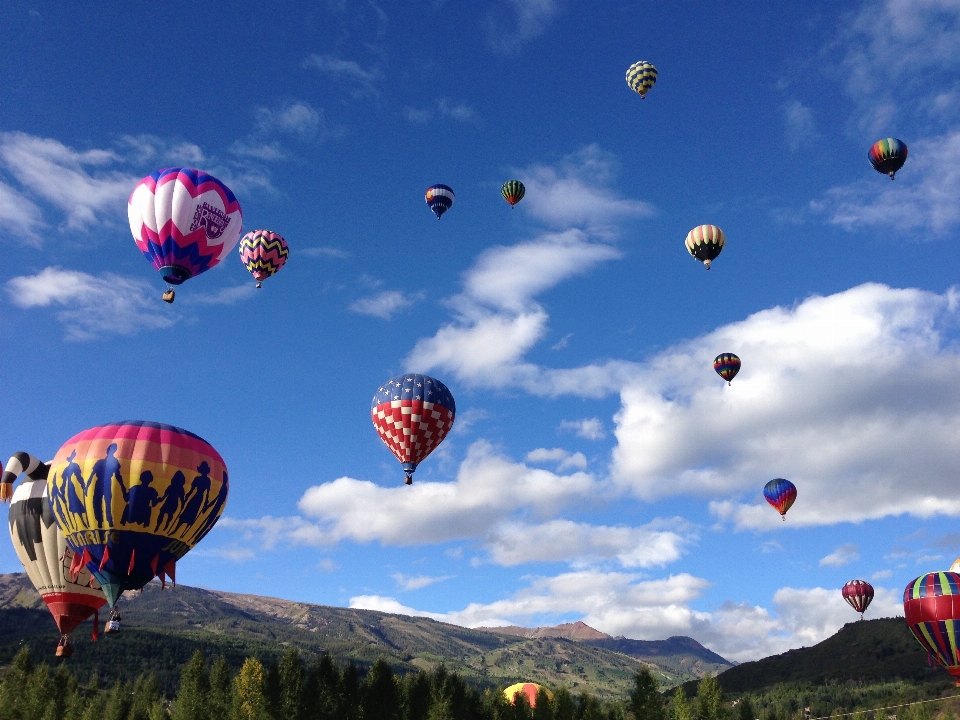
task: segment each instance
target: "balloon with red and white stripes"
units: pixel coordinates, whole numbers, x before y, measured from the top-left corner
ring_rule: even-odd
[[[856,579],[848,582],[843,586],[842,591],[843,598],[853,609],[861,614],[861,620],[864,613],[874,598],[874,588],[866,581]]]

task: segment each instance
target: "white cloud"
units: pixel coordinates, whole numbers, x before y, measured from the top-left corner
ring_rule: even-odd
[[[242,285],[225,288],[214,292],[198,293],[194,293],[189,296],[189,302],[193,302],[210,305],[233,305],[240,301],[253,297],[256,291],[256,286],[254,281]]]
[[[809,147],[818,139],[819,135],[816,131],[811,109],[795,99],[785,104],[783,109],[786,128],[786,136],[790,149],[795,152],[805,147]]]
[[[603,421],[595,417],[572,421],[562,420],[559,426],[559,430],[563,432],[572,432],[579,437],[591,440],[598,440],[606,437],[606,433]]]
[[[557,0],[502,0],[496,7],[488,13],[485,24],[490,44],[495,51],[505,54],[516,54],[524,43],[541,35],[557,13]]]
[[[882,570],[872,574],[871,579],[875,581],[878,580],[891,578],[893,574],[891,570]]]
[[[425,576],[421,575],[413,577],[407,576],[401,573],[396,573],[391,576],[401,587],[403,591],[411,591],[421,589],[430,585],[450,579],[454,576],[449,575],[436,577]]]
[[[558,464],[558,468],[562,470],[572,467],[585,469],[587,465],[586,457],[580,452],[571,453],[561,448],[545,449],[547,448],[538,448],[528,453],[525,459],[529,462],[554,462]]]
[[[377,68],[364,69],[358,62],[350,60],[345,60],[328,55],[311,54],[303,62],[304,68],[312,68],[337,79],[354,84],[358,89],[357,95],[369,95],[375,97],[380,97],[375,84],[380,78],[381,74]]]
[[[323,124],[323,113],[322,109],[318,111],[305,102],[297,102],[278,109],[274,109],[266,107],[258,107],[255,112],[256,121],[259,129],[263,132],[271,132],[275,130],[308,139],[315,137]]]
[[[193,143],[146,134],[134,136],[127,135],[120,138],[118,145],[122,152],[123,157],[140,165],[185,166],[195,167],[207,160],[201,148]]]
[[[848,230],[871,228],[906,230],[921,230],[942,236],[956,231],[960,225],[960,204],[956,200],[960,195],[960,130],[941,137],[913,142],[909,146],[909,158],[893,183],[871,170],[871,177],[848,185],[835,187],[827,191],[822,198],[811,202],[811,208],[816,212],[826,215],[831,223],[841,226]]]
[[[25,245],[38,246],[42,243],[38,231],[43,225],[42,213],[38,207],[27,198],[5,183],[0,182],[0,220],[7,228],[5,235],[7,240],[17,240]]]
[[[166,304],[162,303],[158,291],[145,282],[107,273],[97,276],[81,272],[48,267],[36,275],[16,277],[7,282],[6,289],[12,303],[22,308],[31,308],[57,306],[65,308],[56,315],[66,330],[66,339],[77,341],[90,340],[105,334],[133,335],[141,329],[170,327],[176,318]]]
[[[960,463],[960,390],[951,379],[960,374],[960,358],[945,329],[956,326],[958,297],[954,290],[944,295],[868,283],[830,296],[809,298],[794,307],[765,310],[650,358],[621,391],[621,409],[615,418],[618,446],[614,449],[612,472],[617,483],[647,501],[676,493],[728,497],[711,502],[712,513],[741,527],[770,528],[782,526],[779,518],[760,497],[760,490],[771,477],[787,477],[798,486],[798,498],[787,519],[790,526],[840,523],[905,514],[927,517],[937,514],[960,515],[960,490],[955,481],[955,469]],[[731,388],[713,374],[711,360],[720,351],[737,351],[745,364]],[[752,502],[746,504],[734,499],[745,492]]]
[[[849,543],[838,547],[831,553],[820,559],[819,564],[821,566],[841,567],[859,559],[859,547],[855,544]]]
[[[445,98],[441,98],[436,102],[441,115],[456,120],[463,122],[470,122],[477,119],[475,110],[469,105],[462,101],[452,101]]]
[[[399,310],[403,309],[422,299],[422,294],[411,294],[398,291],[385,291],[373,296],[356,300],[348,307],[351,311],[361,314],[369,315],[381,318],[385,320],[390,320],[393,314]]]
[[[339,248],[324,246],[316,246],[296,250],[298,255],[303,255],[307,257],[329,257],[339,259],[344,259],[350,257],[350,253]]]
[[[617,164],[614,156],[600,149],[595,143],[565,158],[558,166],[536,165],[514,171],[526,187],[526,195],[521,207],[534,217],[552,226],[570,227],[575,226],[598,232],[608,232],[612,224],[623,219],[649,217],[655,214],[653,206],[643,201],[621,198],[608,187],[615,175]]]
[[[445,612],[423,612],[382,596],[359,596],[350,599],[350,606],[409,615],[418,615],[470,627],[547,624],[575,618],[609,634],[641,639],[661,639],[673,635],[690,635],[728,659],[740,662],[757,659],[802,645],[812,645],[825,639],[856,617],[836,589],[814,588],[810,589],[780,588],[772,598],[773,612],[763,607],[729,601],[711,612],[695,611],[689,605],[700,597],[709,584],[706,580],[684,573],[662,579],[644,580],[633,574],[587,570],[533,579],[529,586],[504,599],[487,604],[473,603],[462,609]],[[872,617],[894,616],[901,613],[899,593],[878,587],[875,598],[868,613]]]
[[[17,181],[32,193],[50,203],[66,214],[66,227],[73,230],[110,222],[125,222],[124,209],[128,195],[140,177],[101,168],[121,160],[113,151],[101,150],[77,151],[53,139],[42,138],[19,132],[2,132],[0,136],[0,162]],[[24,207],[28,213],[33,212],[28,205]]]
[[[430,121],[433,116],[433,112],[430,108],[420,109],[408,107],[405,107],[402,112],[403,116],[410,122],[416,124],[424,124]]]

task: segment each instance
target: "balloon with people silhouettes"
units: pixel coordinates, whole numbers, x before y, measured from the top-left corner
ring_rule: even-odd
[[[61,634],[55,654],[59,657],[69,657],[74,653],[70,633],[87,618],[94,617],[93,640],[98,638],[98,611],[107,601],[98,583],[85,568],[72,578],[69,571],[74,556],[56,522],[48,499],[47,484],[49,465],[26,453],[16,453],[7,463],[1,483],[11,487],[21,474],[26,476],[13,494],[9,513],[9,527],[12,544],[27,576],[48,608]]]
[[[112,610],[124,591],[140,589],[154,578],[175,580],[175,563],[206,535],[222,514],[228,493],[227,467],[214,447],[196,435],[174,426],[144,421],[124,421],[95,427],[79,433],[62,446],[51,463],[47,486],[54,516],[75,556],[71,572],[76,573],[86,566],[101,585]]]

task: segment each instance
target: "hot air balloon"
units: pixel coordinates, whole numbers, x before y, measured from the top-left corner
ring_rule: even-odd
[[[657,80],[658,74],[656,67],[652,64],[646,61],[639,61],[630,66],[626,73],[626,81],[629,87],[639,94],[643,100],[647,92],[653,87]]]
[[[94,616],[93,640],[98,638],[98,611],[106,602],[106,598],[96,581],[86,569],[71,579],[69,571],[74,555],[56,524],[48,498],[46,485],[49,465],[25,453],[17,453],[7,464],[3,482],[10,486],[19,474],[26,473],[26,478],[14,492],[9,513],[9,530],[14,549],[28,577],[47,606],[61,634],[56,653],[57,657],[69,657],[74,653],[69,633],[89,617]]]
[[[137,590],[158,576],[164,584],[166,575],[175,582],[175,564],[211,529],[221,515],[228,495],[227,468],[217,451],[201,438],[180,428],[154,422],[124,421],[95,427],[77,434],[61,447],[51,464],[47,487],[55,518],[69,545],[76,553],[71,570],[74,574],[86,566],[100,583],[112,611],[124,590]],[[111,614],[111,621],[119,621],[116,613]]]
[[[691,230],[685,238],[685,245],[690,255],[703,263],[708,271],[712,262],[721,252],[725,244],[725,235],[719,227],[712,225],[701,225]]]
[[[373,424],[381,439],[402,464],[408,486],[412,482],[412,475],[418,466],[441,442],[453,426],[456,410],[454,398],[447,387],[440,381],[422,374],[406,374],[394,377],[381,385],[374,396],[371,405],[371,416]]]
[[[188,168],[166,168],[158,171],[142,179],[135,187],[128,200],[128,215],[131,231],[138,248],[171,286],[178,285],[218,264],[236,244],[241,232],[242,218],[241,208],[234,195],[223,183],[205,172]],[[170,286],[162,299],[172,303],[176,295]]]
[[[785,515],[795,501],[797,496],[797,490],[794,484],[788,480],[782,478],[778,478],[770,481],[764,486],[763,493],[768,503],[777,510],[785,522]]]
[[[502,185],[501,192],[504,199],[513,207],[525,196],[525,187],[521,181],[517,180],[509,180]]]
[[[917,578],[907,585],[904,592],[903,601],[906,623],[922,646],[927,650],[930,657],[945,668],[955,679],[956,686],[960,686],[960,655],[958,651],[958,639],[960,632],[960,574],[948,571],[928,573]]]
[[[453,190],[448,186],[441,184],[437,184],[428,188],[425,194],[425,200],[429,207],[434,213],[438,219],[454,204],[455,196]]]
[[[960,573],[960,558],[957,558],[952,564],[949,568],[951,572],[956,572]]]
[[[741,361],[739,357],[732,353],[722,353],[715,358],[714,363],[715,372],[720,375],[723,379],[728,381],[728,385],[732,385],[732,381],[739,371],[741,367]]]
[[[288,259],[289,251],[288,246],[283,237],[269,230],[255,230],[244,235],[239,244],[239,250],[241,261],[257,282],[256,287],[260,289],[262,281],[278,272]]]
[[[842,589],[842,595],[845,601],[856,611],[860,613],[862,621],[864,613],[874,598],[874,588],[868,582],[861,580],[851,580],[844,585]]]
[[[538,684],[532,683],[517,683],[508,687],[503,691],[506,698],[511,704],[515,704],[515,699],[518,694],[523,694],[527,699],[531,708],[536,707],[536,696],[539,690],[544,690],[551,702],[553,698],[553,693],[548,689]]]
[[[868,158],[875,171],[888,175],[893,180],[897,171],[901,169],[907,159],[908,151],[906,144],[895,138],[888,138],[877,141],[868,151]]]

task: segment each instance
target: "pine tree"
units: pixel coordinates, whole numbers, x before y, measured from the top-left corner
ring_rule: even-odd
[[[554,714],[551,700],[545,689],[541,687],[537,690],[532,716],[533,720],[554,720]]]
[[[168,720],[169,716],[162,701],[157,701],[151,706],[149,714],[149,720]]]
[[[126,720],[130,712],[133,702],[133,687],[129,682],[117,681],[107,695],[107,699],[105,709],[102,720]]]
[[[206,720],[209,716],[209,709],[207,704],[209,691],[209,678],[203,653],[198,649],[183,670],[176,698],[173,705],[171,716],[173,720]]]
[[[45,663],[41,663],[25,676],[25,681],[19,690],[22,696],[20,700],[20,719],[25,720],[41,720],[51,698],[52,689],[49,668]]]
[[[133,685],[133,703],[127,720],[148,720],[152,706],[162,698],[156,676],[152,673],[148,675],[141,675]]]
[[[220,655],[213,665],[210,675],[210,689],[207,703],[209,716],[213,720],[224,720],[229,716],[232,704],[232,693],[233,687],[231,681],[229,665],[224,655]]]
[[[405,720],[426,720],[430,711],[432,690],[430,680],[425,671],[421,670],[415,674],[410,673],[405,677],[404,686],[404,714]]]
[[[340,685],[339,700],[337,720],[357,720],[360,716],[360,687],[359,674],[354,664],[351,660],[342,673]]]
[[[267,668],[265,674],[263,688],[267,711],[269,716],[278,720],[282,720],[280,704],[281,702],[281,684],[278,664],[273,660]]]
[[[665,720],[665,710],[663,701],[659,693],[659,684],[656,678],[647,666],[642,666],[636,675],[633,690],[630,695],[629,707],[633,714],[635,720]]]
[[[340,691],[341,677],[339,671],[328,654],[324,653],[313,665],[308,673],[305,681],[304,694],[305,720],[339,720]]]
[[[693,713],[690,702],[688,700],[682,686],[678,686],[673,697],[673,720],[693,720]]]
[[[716,679],[707,673],[698,684],[698,690],[696,703],[697,720],[726,720],[728,713],[723,701],[723,691]]]
[[[452,706],[450,698],[439,695],[435,695],[429,707],[429,710],[426,716],[426,720],[456,720],[452,710]]]
[[[305,673],[299,652],[296,648],[290,648],[280,661],[279,668],[280,692],[279,713],[277,717],[283,720],[302,720],[305,711],[302,704],[303,686]]]
[[[264,669],[262,664],[257,658],[247,658],[244,663],[234,681],[234,698],[232,716],[234,720],[269,720],[264,693]]]
[[[511,710],[507,717],[511,720],[529,720],[532,716],[532,709],[526,695],[521,692],[517,692],[513,697],[511,705]]]
[[[737,714],[738,720],[756,720],[757,716],[755,713],[755,709],[749,696],[743,696],[737,705]],[[853,720],[858,720],[855,716]],[[867,720],[863,718],[859,720]]]
[[[578,720],[605,720],[602,705],[596,698],[587,692],[582,692],[579,697],[578,708]]]
[[[0,717],[18,720],[21,716],[21,695],[22,689],[33,671],[34,665],[30,651],[28,646],[24,646],[16,655],[10,668],[4,676],[0,688]]]
[[[572,696],[566,687],[561,687],[555,694],[553,704],[554,720],[575,720],[576,712],[576,704]]]
[[[400,697],[392,669],[383,659],[378,659],[371,668],[364,681],[361,694],[362,714],[363,718],[376,718],[380,720],[400,720]]]

